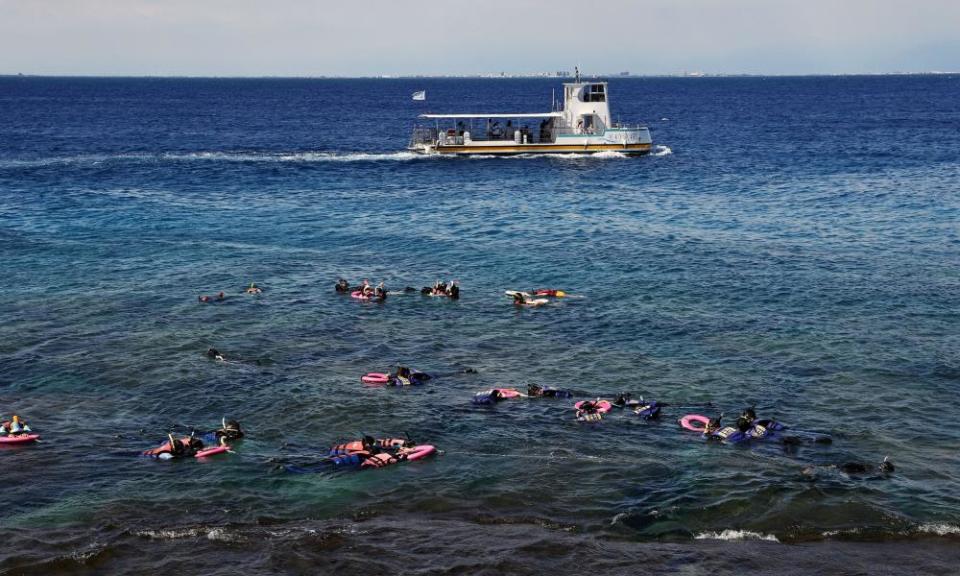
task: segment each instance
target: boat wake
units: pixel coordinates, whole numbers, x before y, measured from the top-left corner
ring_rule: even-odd
[[[650,154],[652,156],[658,157],[670,155],[673,153],[671,148],[667,146],[661,145],[655,145],[653,149]]]
[[[25,168],[68,165],[83,166],[95,166],[113,163],[219,162],[254,163],[313,163],[336,162],[402,162],[434,158],[411,152],[368,153],[364,152],[300,152],[278,153],[232,152],[207,151],[205,152],[188,152],[101,154],[51,157],[30,159],[0,159],[0,169],[9,168]]]
[[[95,154],[24,159],[0,159],[0,169],[36,168],[59,166],[95,167],[117,163],[156,164],[186,162],[282,163],[308,164],[315,163],[352,163],[407,162],[442,159],[454,159],[458,157],[441,154],[422,154],[408,151],[392,152],[289,152],[285,153],[271,152],[241,152],[201,151],[193,152]],[[615,150],[595,153],[578,153],[550,154],[536,153],[507,156],[485,155],[471,155],[468,159],[534,159],[547,158],[564,160],[592,158],[597,159],[622,159],[631,157]],[[673,153],[669,147],[657,145],[649,155],[654,156],[665,156]]]

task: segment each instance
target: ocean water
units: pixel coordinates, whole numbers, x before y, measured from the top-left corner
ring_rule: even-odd
[[[22,414],[43,437],[42,445],[0,449],[5,482],[0,495],[0,570],[11,574],[142,573],[512,573],[577,572],[693,574],[938,574],[954,572],[960,557],[960,431],[954,423],[960,366],[960,76],[613,80],[609,86],[614,117],[650,125],[657,148],[652,156],[452,158],[419,157],[403,151],[418,112],[542,111],[559,83],[551,80],[309,80],[0,78],[0,412]],[[281,471],[282,463],[315,463],[331,444],[364,434],[408,435],[442,449],[438,457],[376,471],[297,475]],[[656,422],[616,412],[597,425],[578,424],[568,400],[529,400],[475,408],[469,400],[478,389],[532,383],[572,388],[584,399],[626,391],[672,404]],[[727,446],[707,443],[675,424],[684,413],[735,416],[747,405],[796,429],[832,436],[832,444]],[[214,428],[223,416],[238,418],[249,434],[229,455],[202,461],[157,462],[137,456],[172,431]],[[333,292],[337,277],[419,288],[441,278],[461,281],[460,301],[395,295],[382,304],[361,303]],[[363,387],[358,376],[403,362],[438,376],[427,385],[408,389]],[[503,290],[558,287],[574,295],[538,309],[514,309]],[[887,455],[898,466],[892,475],[845,475],[832,466],[848,462],[878,463]],[[237,361],[222,364],[204,357],[210,345]],[[200,305],[196,297],[224,290],[224,303]],[[265,288],[259,298],[240,294],[251,281]],[[411,102],[410,92],[427,89],[427,102]]]

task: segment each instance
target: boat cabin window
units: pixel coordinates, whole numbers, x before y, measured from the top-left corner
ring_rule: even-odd
[[[584,96],[585,96],[584,101],[589,102],[606,102],[605,85],[601,84],[591,84],[585,89]]]
[[[592,133],[594,129],[594,115],[583,115],[581,121],[581,133]]]

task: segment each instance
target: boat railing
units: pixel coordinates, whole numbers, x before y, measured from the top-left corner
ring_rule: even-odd
[[[437,142],[438,136],[438,129],[431,127],[416,126],[413,131],[410,142],[410,147],[414,147],[418,145],[433,145]]]

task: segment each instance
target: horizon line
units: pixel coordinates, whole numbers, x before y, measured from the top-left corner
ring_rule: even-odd
[[[0,78],[97,78],[101,79],[118,78],[145,79],[338,79],[346,80],[361,79],[395,80],[410,79],[536,79],[551,80],[575,78],[571,75],[557,75],[553,73],[513,73],[435,74],[322,75],[203,75],[181,74],[49,74],[13,73],[0,73]],[[581,74],[581,78],[589,79],[612,78],[675,78],[692,79],[746,77],[772,77],[779,78],[802,77],[837,77],[912,76],[943,76],[960,75],[960,71],[927,70],[923,71],[868,72],[815,73],[710,73],[697,71],[691,72],[652,74],[638,74],[619,72],[604,74]]]

